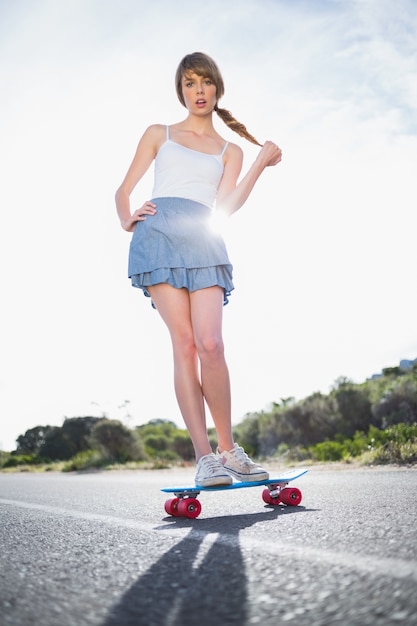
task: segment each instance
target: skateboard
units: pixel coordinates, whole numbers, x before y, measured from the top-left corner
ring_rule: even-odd
[[[178,517],[197,518],[203,508],[198,498],[199,492],[229,491],[229,490],[263,486],[265,487],[262,493],[262,499],[266,504],[296,506],[300,504],[302,497],[301,491],[297,488],[291,487],[286,487],[288,483],[307,473],[308,469],[294,469],[284,473],[279,478],[271,478],[267,480],[251,482],[234,482],[230,485],[205,487],[197,485],[189,487],[177,487],[161,488],[162,492],[175,494],[175,497],[170,499],[165,502],[165,510],[168,515]]]

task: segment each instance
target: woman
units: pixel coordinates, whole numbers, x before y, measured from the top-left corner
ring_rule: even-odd
[[[281,150],[273,143],[267,140],[244,177],[238,182],[243,160],[242,150],[237,145],[225,141],[214,129],[212,118],[214,110],[230,128],[253,143],[260,145],[227,110],[218,108],[218,103],[224,92],[224,84],[218,67],[208,55],[197,52],[183,57],[176,72],[176,89],[179,100],[189,113],[184,120],[169,127],[157,124],[148,127],[139,142],[135,155],[124,180],[116,193],[116,206],[123,230],[133,233],[129,257],[129,275],[133,284],[149,296],[169,330],[173,347],[175,391],[179,406],[195,450],[197,465],[196,484],[204,486],[227,485],[235,478],[244,481],[266,480],[269,474],[249,458],[242,448],[233,441],[231,421],[231,400],[229,374],[225,359],[222,335],[222,309],[233,289],[232,269],[223,240],[210,226],[209,219],[214,206],[230,215],[242,207],[260,175],[266,167],[276,165],[281,159]],[[155,161],[155,178],[152,199],[132,212],[130,208],[130,194],[151,165]],[[205,412],[205,402],[210,410],[218,437],[218,448],[214,455],[208,439]]]

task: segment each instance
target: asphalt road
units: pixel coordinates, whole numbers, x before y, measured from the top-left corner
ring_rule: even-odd
[[[368,626],[417,625],[417,469],[328,469],[310,468],[310,472],[293,483],[304,492],[300,507],[266,506],[261,499],[262,487],[222,493],[201,493],[203,511],[197,520],[168,517],[163,507],[166,496],[158,490],[163,486],[193,483],[194,470],[128,471],[81,474],[0,474],[0,626],[193,626],[218,625]]]

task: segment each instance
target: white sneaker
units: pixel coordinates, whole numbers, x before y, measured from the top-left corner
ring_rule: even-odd
[[[238,480],[244,482],[251,482],[267,480],[269,476],[268,472],[251,460],[245,452],[243,448],[235,444],[234,448],[230,451],[224,451],[220,453],[217,448],[217,457],[227,471]]]
[[[197,472],[195,478],[196,486],[205,486],[203,487],[214,486],[229,485],[233,483],[233,479],[213,453],[211,453],[200,458],[197,465]]]

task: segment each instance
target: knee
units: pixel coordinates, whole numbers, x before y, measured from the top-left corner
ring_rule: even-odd
[[[188,333],[176,338],[176,341],[173,342],[174,354],[176,358],[182,361],[194,360],[196,358],[197,350],[194,339],[192,333]]]
[[[224,346],[221,337],[212,335],[210,336],[200,338],[196,341],[196,345],[199,357],[201,361],[208,361],[217,360],[223,357],[224,351]]]

